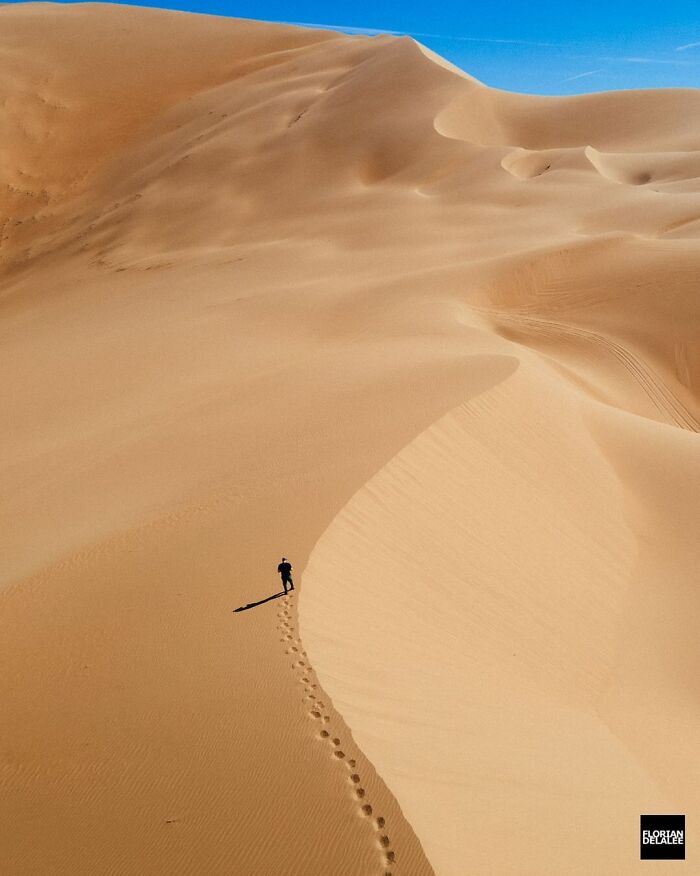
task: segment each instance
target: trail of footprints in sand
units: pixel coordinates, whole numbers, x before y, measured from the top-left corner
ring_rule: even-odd
[[[280,641],[286,646],[285,653],[293,658],[291,667],[300,684],[304,686],[305,694],[302,701],[311,719],[319,723],[321,728],[317,735],[319,741],[330,746],[331,755],[340,764],[344,764],[348,771],[348,784],[362,816],[371,819],[377,835],[377,845],[380,852],[383,869],[382,876],[393,876],[397,857],[386,831],[385,817],[376,815],[362,784],[361,776],[356,770],[356,759],[346,757],[340,738],[334,734],[331,725],[331,718],[326,712],[324,702],[318,698],[318,684],[313,680],[314,674],[295,629],[291,608],[291,600],[288,596],[283,598],[283,604],[278,613],[278,628],[282,634]]]

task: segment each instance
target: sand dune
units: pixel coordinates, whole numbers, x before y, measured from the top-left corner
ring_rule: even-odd
[[[0,872],[12,874],[213,874],[313,876],[666,872],[663,863],[638,862],[638,816],[645,811],[685,812],[690,826],[700,813],[696,568],[700,349],[698,327],[700,92],[664,90],[543,98],[491,90],[409,39],[352,37],[330,32],[111,5],[30,3],[0,7],[0,85],[6,134],[0,147],[0,365],[2,369],[2,590],[0,808],[5,825]],[[232,609],[273,595],[279,556],[291,556],[299,585],[295,594],[234,614]]]

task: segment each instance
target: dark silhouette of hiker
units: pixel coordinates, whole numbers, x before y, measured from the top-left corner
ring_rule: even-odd
[[[294,591],[294,586],[291,575],[292,565],[283,557],[281,562],[278,566],[278,572],[280,573],[285,594],[288,592],[287,587],[288,583],[290,585],[289,589]]]

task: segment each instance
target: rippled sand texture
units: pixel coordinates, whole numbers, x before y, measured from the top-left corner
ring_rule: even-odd
[[[700,92],[667,90],[537,99],[488,89],[409,39],[363,37],[108,4],[0,6],[1,187],[0,366],[2,517],[0,818],[0,872],[16,875],[403,876],[637,873],[639,813],[665,811],[700,817],[698,685],[699,355]],[[231,609],[278,593],[276,566],[282,553],[293,561],[298,590],[235,615]]]

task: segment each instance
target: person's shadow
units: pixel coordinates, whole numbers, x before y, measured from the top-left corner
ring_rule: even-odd
[[[286,591],[281,591],[263,599],[262,600],[244,605],[233,610],[235,614],[235,612],[240,612],[248,610],[282,596],[286,595]]]

